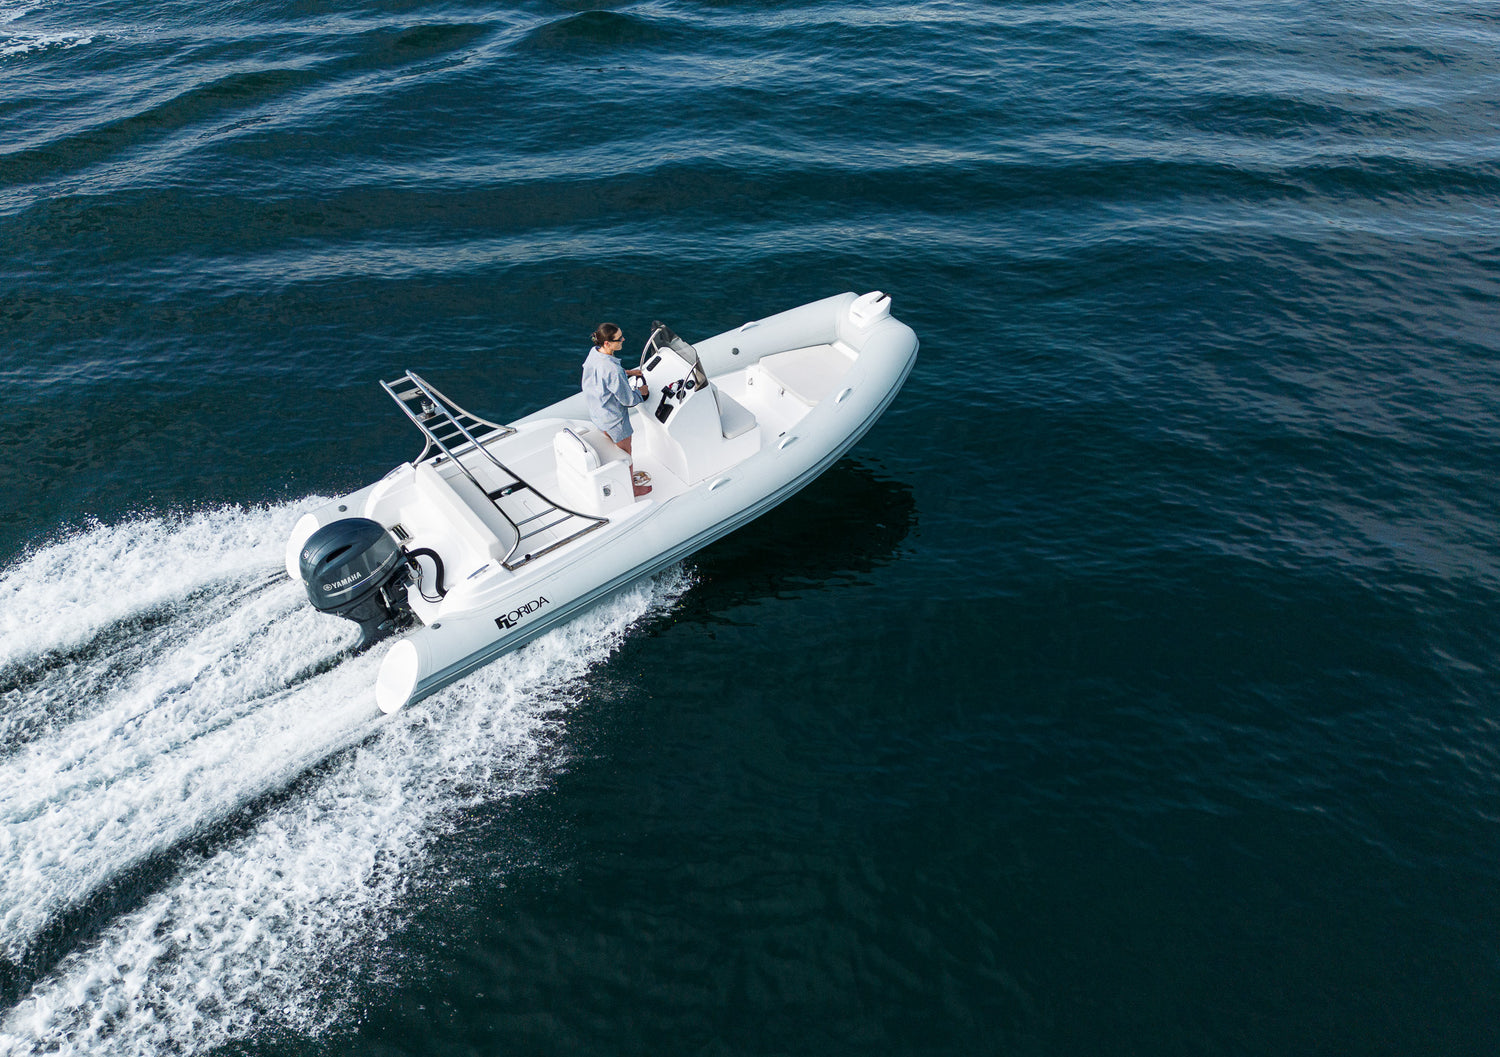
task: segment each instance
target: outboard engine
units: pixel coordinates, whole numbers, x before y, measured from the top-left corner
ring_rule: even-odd
[[[364,518],[345,518],[320,527],[308,539],[300,553],[300,570],[311,604],[320,611],[353,620],[361,626],[360,650],[389,634],[411,615],[407,600],[408,557],[394,537],[380,523]]]

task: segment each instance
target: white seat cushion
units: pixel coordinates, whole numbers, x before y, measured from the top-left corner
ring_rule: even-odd
[[[626,453],[609,439],[605,434],[598,430],[583,430],[579,436],[584,443],[592,447],[600,461],[598,465],[605,465],[617,461],[627,460]]]
[[[786,393],[809,406],[815,406],[833,391],[853,364],[853,359],[837,346],[821,345],[764,356],[758,363],[765,375]]]
[[[722,436],[726,439],[734,439],[758,425],[754,414],[716,386],[713,389],[719,412]]]

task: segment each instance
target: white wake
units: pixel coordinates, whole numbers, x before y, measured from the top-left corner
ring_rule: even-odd
[[[546,782],[558,723],[578,677],[610,653],[633,623],[686,589],[680,570],[636,586],[445,691],[388,718],[374,707],[372,688],[381,650],[350,658],[354,625],[314,613],[281,569],[283,541],[305,503],[99,527],[44,546],[0,575],[0,955],[23,967],[49,945],[62,944],[39,982],[0,1018],[0,1054],[198,1053],[262,1029],[318,1033],[345,1015],[348,998],[329,969],[346,952],[377,948],[384,931],[399,924],[399,898],[435,838],[472,802],[494,802]],[[134,892],[129,913],[101,923],[69,947],[69,923],[88,920],[120,885]]]
[[[94,35],[85,31],[68,30],[52,32],[32,31],[26,17],[41,8],[42,4],[34,2],[8,2],[0,0],[0,59],[56,47],[61,48],[75,47],[92,43]]]

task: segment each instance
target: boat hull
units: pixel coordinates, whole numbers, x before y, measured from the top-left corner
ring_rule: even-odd
[[[758,436],[753,453],[721,466],[697,449],[653,472],[665,487],[663,498],[639,501],[613,513],[601,530],[503,576],[481,568],[475,586],[390,645],[382,662],[375,693],[378,707],[390,713],[477,670],[631,583],[665,569],[746,524],[805,487],[842,457],[870,428],[891,403],[914,365],[919,342],[909,327],[883,312],[861,321],[857,312],[870,301],[848,293],[778,314],[696,344],[705,374],[755,411]],[[313,527],[353,510],[370,514],[378,489],[364,489],[305,517],[289,543],[289,561]],[[544,432],[581,418],[581,396],[573,396],[511,424]],[[674,440],[652,420],[637,432],[637,465],[654,466],[651,455],[664,456]],[[684,466],[699,479],[680,480]],[[815,359],[826,345],[838,353]]]

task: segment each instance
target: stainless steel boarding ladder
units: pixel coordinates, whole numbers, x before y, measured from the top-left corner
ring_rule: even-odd
[[[501,564],[511,571],[608,523],[608,518],[575,512],[551,500],[501,462],[484,444],[515,434],[514,428],[489,422],[467,412],[413,372],[407,371],[401,378],[381,384],[428,440],[416,461],[450,459],[516,531],[516,541]],[[504,475],[505,482],[495,489],[486,489],[459,457],[476,450]],[[562,529],[564,534],[536,550],[527,550],[526,542],[555,529]],[[527,494],[535,497],[545,508],[534,512],[526,510],[522,501]],[[504,500],[512,507],[522,507],[517,513],[505,508]]]

